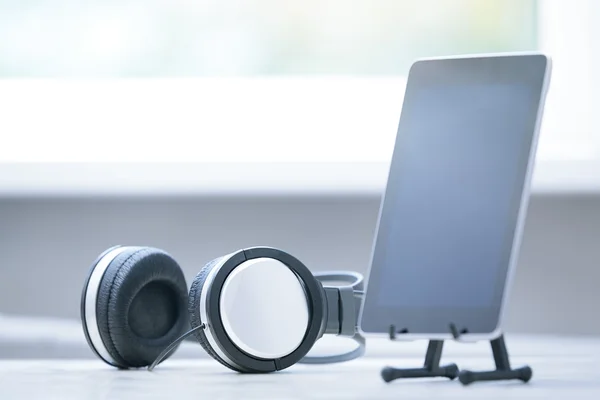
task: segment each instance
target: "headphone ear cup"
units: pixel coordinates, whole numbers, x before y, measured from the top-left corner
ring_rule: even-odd
[[[219,257],[211,261],[204,266],[196,276],[191,286],[188,298],[188,312],[189,312],[191,328],[193,329],[209,321],[202,321],[200,315],[200,303],[204,282],[214,267],[221,261],[223,257]],[[244,372],[225,362],[213,349],[207,339],[203,329],[199,329],[194,334],[196,338],[204,350],[214,359],[226,367],[238,372]]]
[[[123,368],[136,368],[150,365],[163,350],[185,332],[188,326],[186,307],[187,303],[187,286],[183,272],[175,260],[162,250],[145,247],[129,247],[116,256],[109,264],[98,288],[96,307],[96,317],[98,330],[104,347],[117,366]]]

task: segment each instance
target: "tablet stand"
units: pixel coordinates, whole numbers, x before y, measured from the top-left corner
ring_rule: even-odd
[[[526,366],[515,369],[511,368],[508,354],[503,335],[499,337],[490,341],[496,369],[489,371],[472,371],[466,370],[460,371],[456,364],[449,364],[441,367],[439,364],[443,347],[443,340],[430,340],[426,353],[424,366],[421,368],[405,369],[390,367],[382,368],[381,375],[385,382],[390,382],[397,379],[412,378],[437,377],[444,377],[453,380],[458,376],[459,380],[464,386],[479,381],[520,380],[527,383],[532,377],[532,371],[530,367]],[[454,324],[450,324],[450,330],[454,339],[459,340],[461,334],[467,333],[467,330],[458,331]],[[409,333],[406,329],[397,331],[394,325],[390,325],[389,340],[396,340],[396,333]]]
[[[381,372],[381,376],[385,382],[390,382],[397,379],[410,378],[441,377],[445,377],[453,380],[458,376],[459,370],[457,364],[452,364],[441,366],[439,364],[444,344],[442,340],[430,340],[428,346],[423,367],[419,368],[415,368],[403,369],[391,367],[385,367]],[[390,325],[389,337],[391,341],[395,340],[397,331],[394,325]],[[398,333],[408,333],[408,330],[403,330]]]

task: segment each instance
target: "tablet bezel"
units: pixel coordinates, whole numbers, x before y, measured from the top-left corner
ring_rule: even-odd
[[[518,257],[530,194],[531,180],[537,149],[541,121],[550,79],[552,63],[550,57],[541,52],[522,53],[484,54],[420,59],[413,63],[409,71],[402,110],[385,192],[382,197],[366,282],[365,299],[360,310],[359,329],[365,335],[389,335],[389,326],[393,325],[400,330],[407,329],[406,333],[399,335],[400,339],[412,340],[421,338],[438,339],[453,338],[448,325],[453,322],[459,330],[468,329],[462,340],[488,340],[499,336]],[[512,208],[513,233],[505,254],[507,262],[498,274],[493,304],[484,308],[431,308],[383,307],[379,305],[377,293],[381,270],[375,267],[385,252],[384,239],[388,228],[386,218],[389,206],[387,202],[394,179],[394,171],[403,137],[402,114],[411,100],[411,95],[423,85],[430,85],[436,81],[443,83],[455,83],[461,80],[488,79],[492,82],[503,80],[531,85],[535,96],[532,105],[537,104],[529,142],[529,152],[523,161],[519,176],[522,180]]]

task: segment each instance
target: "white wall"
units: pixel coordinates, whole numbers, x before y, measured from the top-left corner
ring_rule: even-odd
[[[161,247],[172,253],[181,263],[189,282],[204,263],[213,258],[239,248],[255,245],[277,246],[292,252],[314,270],[333,269],[349,269],[366,272],[379,204],[379,195],[336,197],[233,197],[107,198],[0,198],[0,313],[7,313],[78,318],[79,297],[89,265],[104,248],[116,244],[140,244]],[[521,258],[509,311],[507,330],[517,332],[600,333],[600,315],[597,311],[600,300],[600,270],[597,266],[600,258],[600,196],[535,194],[532,199],[525,232]]]

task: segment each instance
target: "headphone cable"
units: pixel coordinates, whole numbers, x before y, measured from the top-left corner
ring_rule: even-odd
[[[206,327],[207,326],[203,323],[198,326],[190,330],[181,336],[172,343],[164,350],[160,353],[153,363],[148,367],[148,371],[153,371],[154,368],[168,356],[171,352],[175,350],[178,345],[185,339],[196,332]]]

